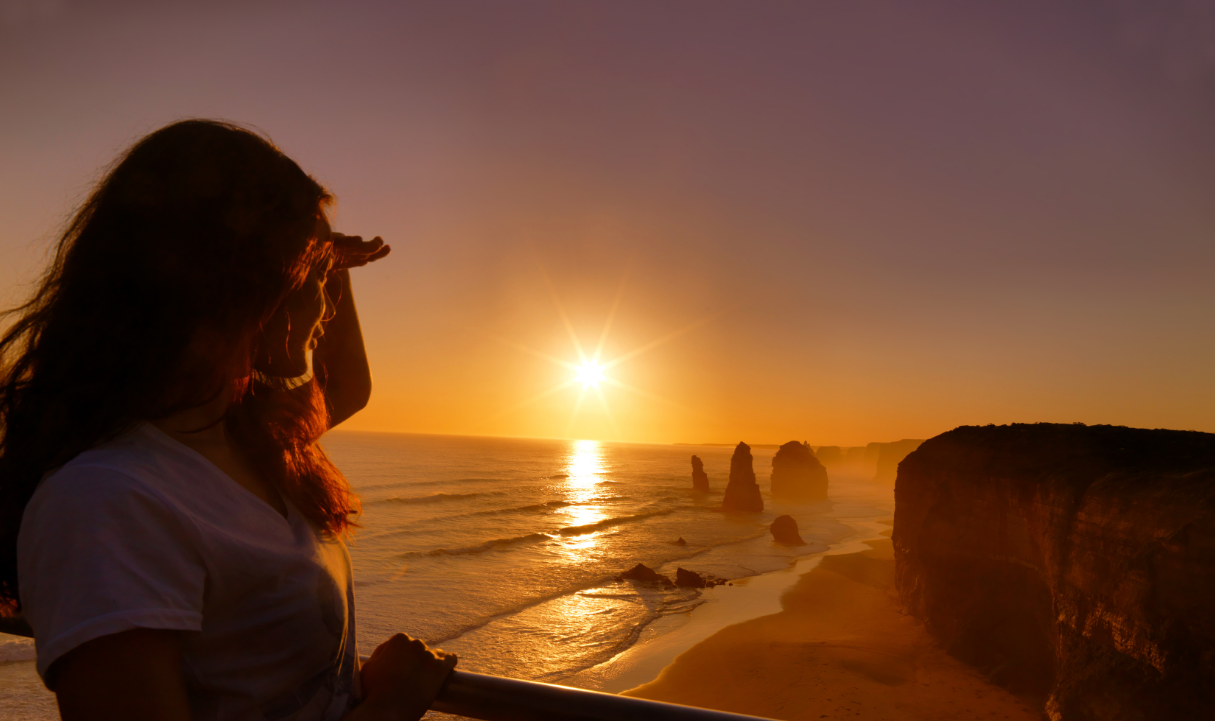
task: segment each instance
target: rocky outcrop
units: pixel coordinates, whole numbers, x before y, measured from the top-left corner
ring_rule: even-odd
[[[924,441],[920,439],[905,439],[889,443],[870,443],[866,448],[866,456],[875,458],[876,468],[874,480],[882,482],[891,483],[895,481],[899,464],[908,455],[919,447]]]
[[[727,580],[708,574],[702,574],[679,567],[676,573],[676,585],[681,587],[702,588],[711,588],[720,585],[726,584]]]
[[[659,573],[639,562],[636,566],[620,574],[616,577],[616,581],[632,580],[644,583],[661,585],[666,587],[670,587],[674,585],[669,577]]]
[[[815,453],[818,461],[824,466],[838,465],[842,460],[843,456],[840,446],[820,446]]]
[[[707,475],[703,469],[703,462],[698,456],[694,455],[691,457],[693,489],[696,491],[705,492],[709,492],[709,483]]]
[[[775,541],[783,545],[800,546],[807,544],[800,536],[799,530],[795,519],[788,515],[783,515],[776,518],[769,527]]]
[[[922,619],[948,650],[1011,689],[1045,696],[1047,716],[1056,721],[1075,721],[1215,718],[1215,434],[1102,426],[1039,424],[959,428],[927,441],[902,462],[897,475],[894,537],[896,586],[910,613]]]
[[[796,441],[790,441],[779,448],[772,461],[771,484],[771,496],[773,501],[796,502],[808,502],[826,499],[828,482],[827,471],[807,445]]]
[[[736,448],[731,460],[731,469],[722,508],[726,511],[749,512],[759,512],[763,510],[763,502],[753,469],[753,460],[749,446],[741,441]]]

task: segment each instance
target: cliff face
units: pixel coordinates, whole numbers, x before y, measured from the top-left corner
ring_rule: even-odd
[[[960,428],[927,441],[898,467],[894,537],[897,588],[905,604],[955,654],[1010,688],[1046,696],[1046,714],[1057,721],[1215,718],[1215,435],[1192,432],[1041,424]]]
[[[707,475],[703,469],[703,462],[697,455],[691,456],[693,488],[695,491],[706,492],[710,491],[709,484]]]
[[[815,454],[818,461],[825,466],[839,464],[842,460],[842,452],[840,447],[836,446],[820,446]]]
[[[876,466],[874,480],[891,483],[895,481],[899,465],[903,459],[918,448],[924,441],[920,439],[903,439],[903,440],[887,443],[871,443],[866,447],[865,456],[874,460]]]
[[[740,441],[732,457],[729,481],[725,491],[722,508],[727,511],[758,512],[763,510],[763,502],[753,469],[753,459],[748,445]]]
[[[771,485],[771,496],[774,501],[799,502],[808,502],[827,499],[828,476],[826,470],[809,447],[800,442],[790,441],[779,448],[772,460]]]

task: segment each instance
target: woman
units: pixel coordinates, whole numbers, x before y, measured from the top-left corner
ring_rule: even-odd
[[[172,124],[142,139],[113,167],[72,220],[40,285],[0,342],[0,599],[23,613],[36,635],[38,672],[57,695],[63,719],[402,719],[419,717],[433,700],[456,658],[400,634],[385,642],[359,669],[349,555],[343,542],[359,506],[342,475],[316,443],[322,434],[366,405],[370,375],[350,286],[349,269],[387,256],[389,246],[331,232],[324,212],[332,197],[263,137],[227,123],[192,120]]]

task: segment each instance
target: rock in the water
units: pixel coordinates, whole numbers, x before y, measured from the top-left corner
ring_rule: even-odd
[[[897,589],[910,612],[921,619],[949,652],[977,667],[1008,688],[1047,696],[1046,715],[1057,721],[1215,718],[1215,478],[1215,434],[1084,425],[1020,424],[1010,426],[961,427],[925,442],[898,465],[894,538]]]
[[[640,563],[631,569],[622,573],[617,576],[617,581],[630,580],[634,580],[646,583],[654,583],[666,586],[671,586],[673,585],[669,577],[658,573],[652,569]]]
[[[775,541],[784,545],[795,545],[797,546],[806,545],[805,541],[800,537],[799,530],[795,519],[788,515],[783,515],[776,518],[769,527]]]
[[[725,585],[728,580],[708,574],[702,574],[682,568],[677,568],[676,581],[676,585],[681,587],[702,588],[711,588],[720,585]]]
[[[731,470],[722,508],[727,511],[752,512],[761,512],[764,507],[763,502],[753,469],[753,460],[749,445],[740,441],[731,460]]]
[[[797,502],[805,502],[823,500],[827,499],[828,478],[826,469],[807,445],[796,441],[790,441],[780,447],[772,460],[771,487],[771,496],[774,501]]]
[[[707,475],[703,469],[703,462],[698,456],[694,455],[691,457],[692,469],[693,490],[705,492],[709,492],[709,483]]]

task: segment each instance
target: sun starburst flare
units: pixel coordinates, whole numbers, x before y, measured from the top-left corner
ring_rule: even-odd
[[[582,383],[583,388],[593,387],[598,388],[599,383],[606,380],[604,367],[593,361],[588,360],[583,362],[577,369],[576,374],[576,380]]]
[[[506,339],[494,337],[498,342],[571,371],[572,376],[526,399],[497,415],[500,418],[573,386],[581,386],[567,424],[566,435],[569,436],[582,409],[588,392],[594,392],[617,438],[622,436],[603,389],[604,385],[620,389],[649,400],[690,412],[686,407],[671,400],[608,376],[608,371],[624,362],[632,360],[673,340],[709,322],[714,317],[710,315],[608,360],[601,359],[621,301],[627,280],[627,275],[623,278],[592,356],[587,354],[548,275],[544,273],[544,278],[555,306],[579,361],[571,362]]]

